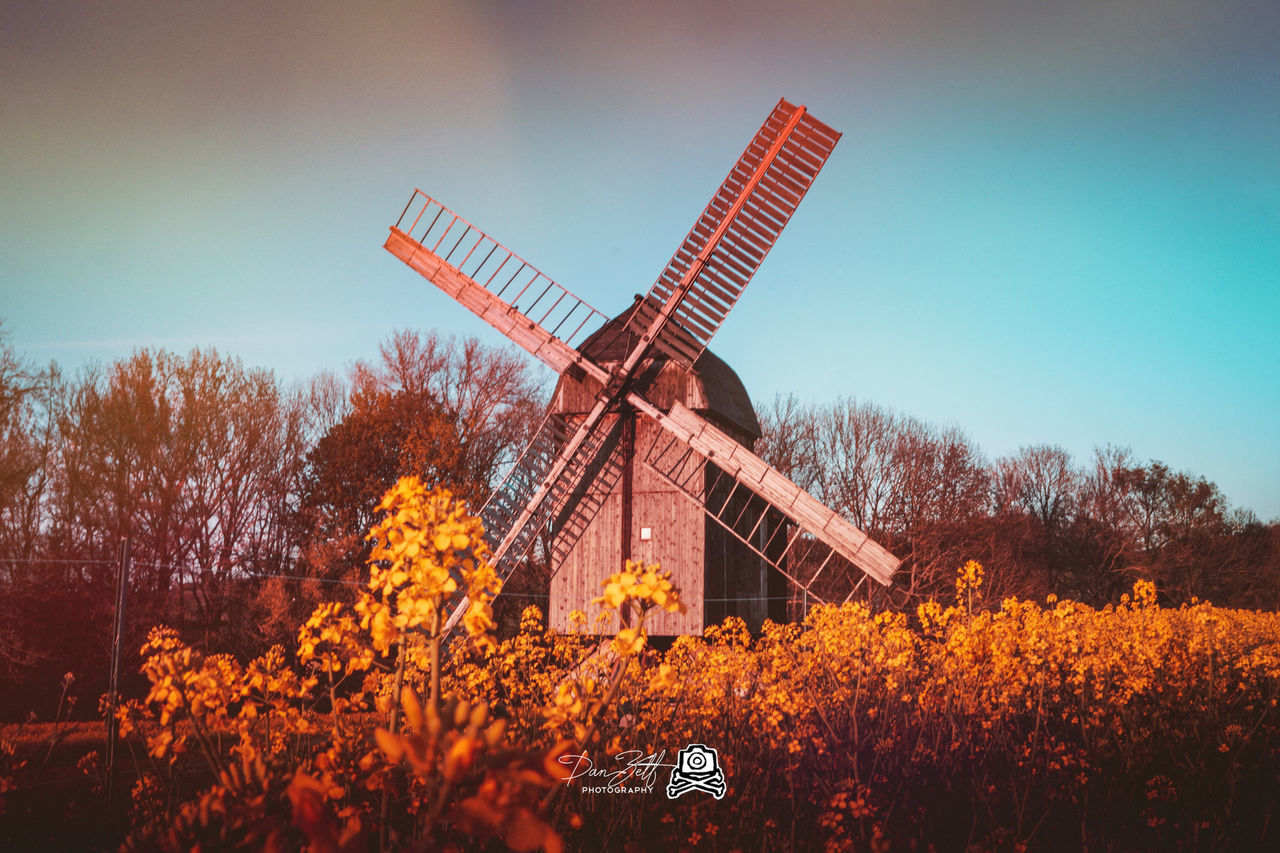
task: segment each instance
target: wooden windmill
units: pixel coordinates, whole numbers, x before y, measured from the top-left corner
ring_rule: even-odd
[[[687,614],[667,614],[649,629],[655,634],[697,633],[726,615],[745,615],[752,622],[781,613],[762,604],[798,596],[807,601],[847,600],[867,576],[887,585],[900,560],[750,451],[758,427],[736,374],[705,349],[839,140],[840,135],[799,107],[780,99],[648,293],[611,320],[435,200],[416,189],[384,247],[561,376],[550,411],[515,466],[483,508],[481,516],[503,578],[536,553],[549,561],[553,573],[551,622],[562,625],[569,608],[582,607],[599,592],[599,583],[631,556],[662,562],[690,607]],[[461,600],[451,611],[449,627],[465,609]]]

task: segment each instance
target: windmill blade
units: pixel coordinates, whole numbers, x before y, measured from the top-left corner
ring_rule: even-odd
[[[481,516],[500,578],[505,580],[531,551],[540,533],[553,533],[551,560],[563,560],[585,530],[605,496],[611,491],[622,469],[622,460],[614,452],[623,419],[604,417],[620,397],[615,385],[599,387],[593,408],[572,425],[561,414],[549,413],[509,474],[482,509]],[[466,609],[467,597],[459,595],[456,604],[448,605],[444,631],[448,633]]]
[[[556,413],[550,412],[505,478],[491,494],[481,510],[480,517],[492,550],[499,548],[514,524],[540,487],[548,478],[549,473],[571,436],[569,425]],[[508,543],[504,555],[514,557],[510,563],[528,554],[536,538],[537,523],[530,525],[527,534],[519,540]]]
[[[613,374],[583,356],[576,347],[608,318],[460,216],[417,189],[383,246],[465,307],[560,374],[593,378],[602,387],[594,409],[574,429],[549,414],[516,464],[481,513],[500,577],[505,580],[532,548],[539,534],[556,526],[555,551],[571,549],[584,528],[592,508],[581,485],[593,476],[609,481],[608,451],[611,429],[600,421],[619,390]],[[467,597],[460,595],[447,606],[446,634],[467,608]]]
[[[396,225],[392,227],[384,247],[465,307],[560,374],[581,370],[604,382],[610,374],[583,357],[575,347],[608,318],[480,230],[421,191],[416,189]]]
[[[719,429],[677,401],[666,414],[633,393],[628,401],[661,425],[667,436],[655,442],[645,455],[646,464],[703,506],[709,515],[806,590],[812,589],[821,577],[830,582],[833,572],[847,571],[844,560],[885,586],[901,562],[867,535]],[[775,538],[779,524],[763,542],[758,535],[769,512],[753,514],[752,501],[756,509],[778,512],[803,532],[781,547]],[[707,464],[732,481],[730,489],[714,479],[704,494]],[[813,569],[803,576],[785,567],[789,559]],[[742,519],[754,519],[744,529]],[[797,545],[808,548],[803,554],[796,550]]]
[[[776,509],[773,505],[669,434],[663,434],[648,449],[643,461],[648,468],[667,481],[722,528],[791,581],[796,589],[817,603],[850,599],[869,576],[829,544],[798,527],[796,520]]]
[[[646,297],[630,324],[632,332],[687,368],[695,362],[742,293],[825,162],[841,135],[809,114],[803,106],[792,105],[784,99],[779,102],[728,175]],[[643,356],[640,347],[633,361]]]

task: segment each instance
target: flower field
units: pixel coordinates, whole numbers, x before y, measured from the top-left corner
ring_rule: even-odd
[[[862,605],[816,608],[802,625],[770,625],[755,639],[732,620],[698,638],[681,638],[664,654],[633,662],[625,699],[612,711],[608,749],[667,750],[668,757],[687,742],[707,743],[719,750],[730,788],[722,801],[593,795],[575,801],[583,845],[625,850],[625,840],[646,839],[641,848],[778,849],[1060,849],[1270,849],[1280,769],[1280,616],[1197,605],[1176,609],[1157,607],[1152,586],[1141,582],[1119,607],[1096,610],[1065,601],[1042,604],[1009,600],[989,610],[979,609],[981,570],[972,562],[960,572],[958,604],[927,603],[915,614],[871,613]],[[502,645],[493,661],[464,668],[464,688],[489,699],[495,708],[528,706],[549,699],[570,672],[548,662],[549,651],[564,640],[542,633],[529,613],[524,635]],[[537,740],[539,720],[525,718],[520,736]]]
[[[1275,849],[1280,795],[1280,616],[1196,603],[1175,609],[1158,606],[1154,585],[1142,581],[1117,605],[1098,610],[1069,601],[985,601],[981,565],[960,567],[953,598],[925,603],[913,613],[872,612],[863,604],[814,608],[802,624],[772,625],[753,637],[737,619],[658,649],[643,627],[649,612],[682,608],[678,591],[657,567],[630,564],[602,586],[597,616],[580,615],[572,635],[550,633],[535,607],[525,611],[518,634],[497,640],[489,605],[497,585],[478,525],[448,494],[405,479],[383,499],[368,583],[353,602],[325,602],[299,630],[297,648],[276,650],[248,663],[194,648],[168,628],[153,629],[142,654],[150,691],[120,708],[121,760],[113,813],[127,849],[543,849],[637,850]],[[705,787],[670,795],[678,753],[693,743],[714,750],[725,786],[719,798]],[[0,803],[34,780],[13,743],[0,744]],[[442,643],[443,605],[461,584],[471,600],[453,643]],[[91,753],[80,764],[105,806],[102,754]]]

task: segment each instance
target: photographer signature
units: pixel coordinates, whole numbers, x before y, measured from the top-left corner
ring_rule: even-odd
[[[614,755],[612,759],[622,765],[614,769],[596,767],[590,757],[584,754],[559,756],[559,764],[572,768],[569,775],[562,778],[567,786],[577,779],[588,779],[603,785],[620,787],[633,779],[649,788],[654,786],[659,768],[675,768],[675,764],[665,763],[666,749],[647,755],[640,750],[627,750]]]

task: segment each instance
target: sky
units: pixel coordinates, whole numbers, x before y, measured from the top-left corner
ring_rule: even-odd
[[[1271,0],[1111,0],[1057,3],[1010,0],[869,0],[839,3],[665,2],[189,3],[2,4],[0,24],[0,314],[13,347],[35,362],[57,361],[68,374],[148,348],[212,347],[292,381],[370,358],[395,328],[431,329],[500,344],[504,339],[380,247],[416,186],[445,203],[609,315],[647,290],[778,97],[802,104],[845,136],[711,347],[735,368],[758,403],[781,393],[819,404],[850,396],[965,432],[993,459],[1039,443],[1063,446],[1085,465],[1096,446],[1117,445],[1216,482],[1232,503],[1280,519],[1280,5]]]

